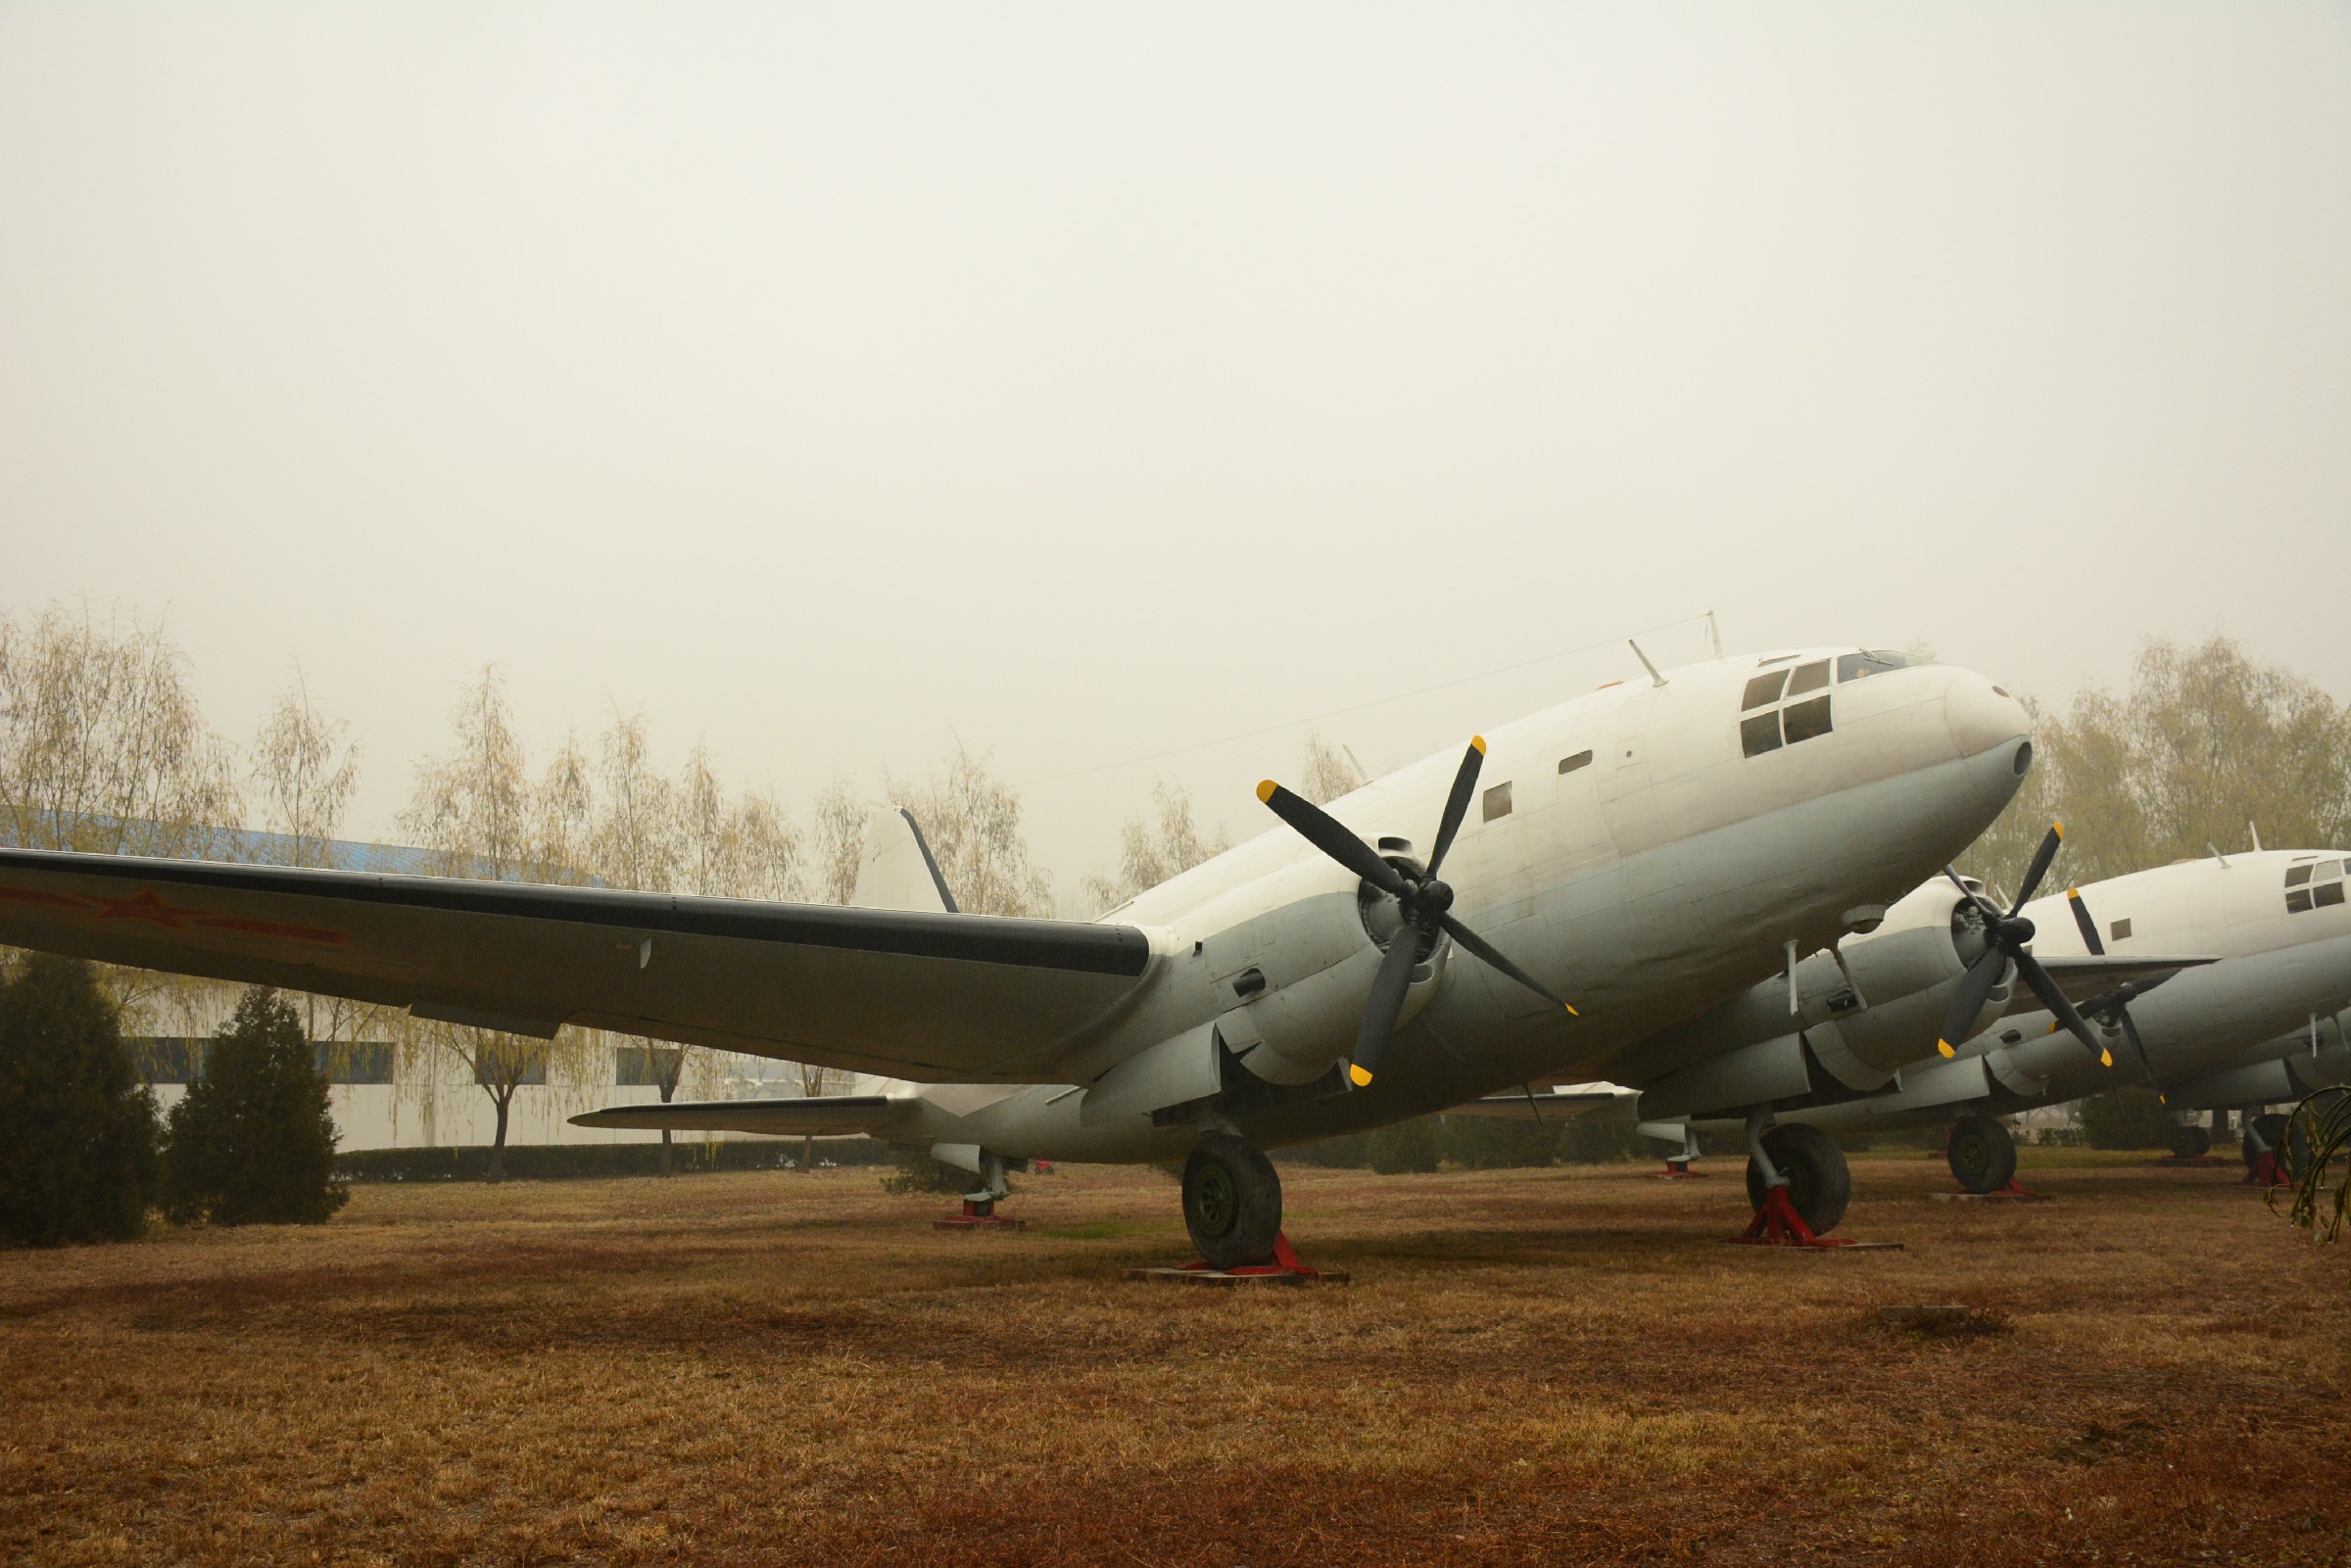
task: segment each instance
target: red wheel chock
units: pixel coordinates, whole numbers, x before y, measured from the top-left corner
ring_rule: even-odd
[[[1270,1262],[1219,1270],[1200,1259],[1177,1265],[1129,1268],[1125,1277],[1130,1280],[1146,1279],[1216,1285],[1231,1285],[1247,1282],[1292,1285],[1315,1283],[1347,1284],[1350,1276],[1346,1270],[1321,1270],[1303,1263],[1287,1241],[1285,1233],[1277,1233]]]
[[[1655,1179],[1677,1180],[1690,1179],[1704,1179],[1705,1173],[1691,1169],[1688,1162],[1668,1159],[1664,1164],[1663,1169],[1655,1175]]]
[[[2019,1181],[2012,1175],[2006,1185],[1988,1196],[2035,1200],[2040,1200],[2044,1196],[2023,1187]]]
[[[1785,1184],[1766,1188],[1764,1200],[1745,1233],[1739,1237],[1726,1239],[1732,1244],[1827,1250],[1859,1245],[1850,1239],[1817,1237],[1792,1206]]]
[[[935,1221],[935,1228],[945,1230],[998,1229],[1025,1230],[1027,1221],[994,1213],[994,1199],[966,1199],[962,1201],[960,1213],[938,1217]]]
[[[2242,1184],[2270,1188],[2291,1186],[2292,1182],[2274,1151],[2264,1151],[2256,1155]]]

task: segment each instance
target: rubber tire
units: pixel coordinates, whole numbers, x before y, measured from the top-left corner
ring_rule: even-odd
[[[1827,1133],[1809,1124],[1791,1123],[1773,1127],[1762,1135],[1763,1148],[1788,1183],[1789,1202],[1815,1236],[1828,1234],[1846,1216],[1851,1198],[1851,1171],[1841,1149]],[[1766,1189],[1760,1168],[1751,1156],[1747,1168],[1747,1184],[1751,1209],[1761,1211]]]
[[[1213,1268],[1222,1270],[1270,1262],[1281,1226],[1282,1204],[1279,1177],[1268,1158],[1246,1140],[1230,1134],[1212,1134],[1201,1139],[1185,1163],[1181,1200],[1188,1234],[1201,1258]]]
[[[2007,1187],[2014,1178],[2018,1157],[2009,1130],[1993,1118],[1970,1114],[1955,1119],[1946,1142],[1946,1160],[1953,1176],[1964,1191],[1974,1194],[1993,1193]]]
[[[2203,1125],[2182,1125],[2172,1144],[2173,1155],[2182,1159],[2199,1159],[2209,1154],[2211,1149],[2211,1133]]]
[[[2250,1170],[2256,1158],[2254,1135],[2256,1128],[2271,1150],[2277,1153],[2282,1161],[2287,1152],[2284,1147],[2287,1130],[2287,1117],[2280,1114],[2267,1113],[2249,1119],[2242,1145],[2242,1155],[2245,1165]]]

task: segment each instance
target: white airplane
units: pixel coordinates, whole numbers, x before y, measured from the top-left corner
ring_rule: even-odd
[[[1841,968],[1817,967],[1819,1022],[1805,1030],[1812,1081],[1801,1086],[1783,1069],[1784,1094],[1768,1103],[1777,1118],[1830,1130],[1953,1122],[1947,1158],[1963,1188],[1983,1193],[2007,1187],[2016,1168],[2013,1141],[1992,1116],[2066,1102],[2130,1081],[2147,1081],[2180,1109],[2281,1099],[2301,1077],[2283,1064],[2324,1033],[2321,1023],[2351,1003],[2351,912],[2342,905],[2342,857],[2286,850],[2184,861],[2028,901],[2056,840],[2052,832],[2016,907],[2005,914],[1975,884],[1930,883],[1903,899],[1880,929],[1840,943]],[[1746,1106],[1674,1097],[1643,1097],[1644,1117],[1683,1115],[1722,1131]],[[2030,966],[2061,977],[2075,1007],[2052,1007],[2012,980]],[[1759,1069],[1766,1055],[1751,1046],[1699,1069],[1717,1078]]]
[[[2023,707],[1981,675],[1895,655],[1835,648],[1715,660],[1604,689],[1391,774],[1321,810],[1269,781],[1259,795],[1283,824],[1088,924],[956,915],[943,886],[930,911],[774,905],[667,895],[0,850],[0,942],[408,1007],[418,1016],[546,1037],[566,1022],[799,1061],[931,1085],[915,1093],[616,1109],[588,1118],[600,1124],[800,1133],[868,1132],[976,1172],[981,1202],[1002,1193],[1005,1166],[1032,1159],[1186,1163],[1182,1206],[1193,1243],[1215,1267],[1262,1263],[1280,1235],[1280,1183],[1262,1150],[1378,1125],[1593,1068],[1844,933],[1878,926],[1890,904],[1977,837],[2011,797],[2032,761]]]

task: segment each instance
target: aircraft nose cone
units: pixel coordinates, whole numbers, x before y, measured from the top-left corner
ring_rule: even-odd
[[[1961,757],[1974,757],[2003,745],[2023,741],[2015,770],[2021,776],[2030,763],[2029,718],[2021,702],[1984,677],[1957,669],[1944,694],[1945,721]]]

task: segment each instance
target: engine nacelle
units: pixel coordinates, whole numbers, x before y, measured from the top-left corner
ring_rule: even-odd
[[[1982,913],[1945,879],[1917,888],[1891,908],[1884,923],[1871,933],[1847,937],[1839,947],[1857,997],[1831,998],[1830,1005],[1843,1045],[1861,1061],[1887,1073],[1932,1054],[1956,985],[1970,964],[1986,950]],[[2006,975],[1964,1033],[1970,1036],[1998,1017],[2011,995]]]
[[[1228,923],[1201,942],[1201,953],[1221,1010],[1216,1028],[1225,1048],[1257,1076],[1290,1086],[1314,1081],[1353,1048],[1372,981],[1384,952],[1367,927],[1358,879],[1318,856],[1229,893],[1199,913],[1203,925]],[[1441,943],[1415,971],[1402,1018],[1412,1018],[1434,992],[1450,943]]]

